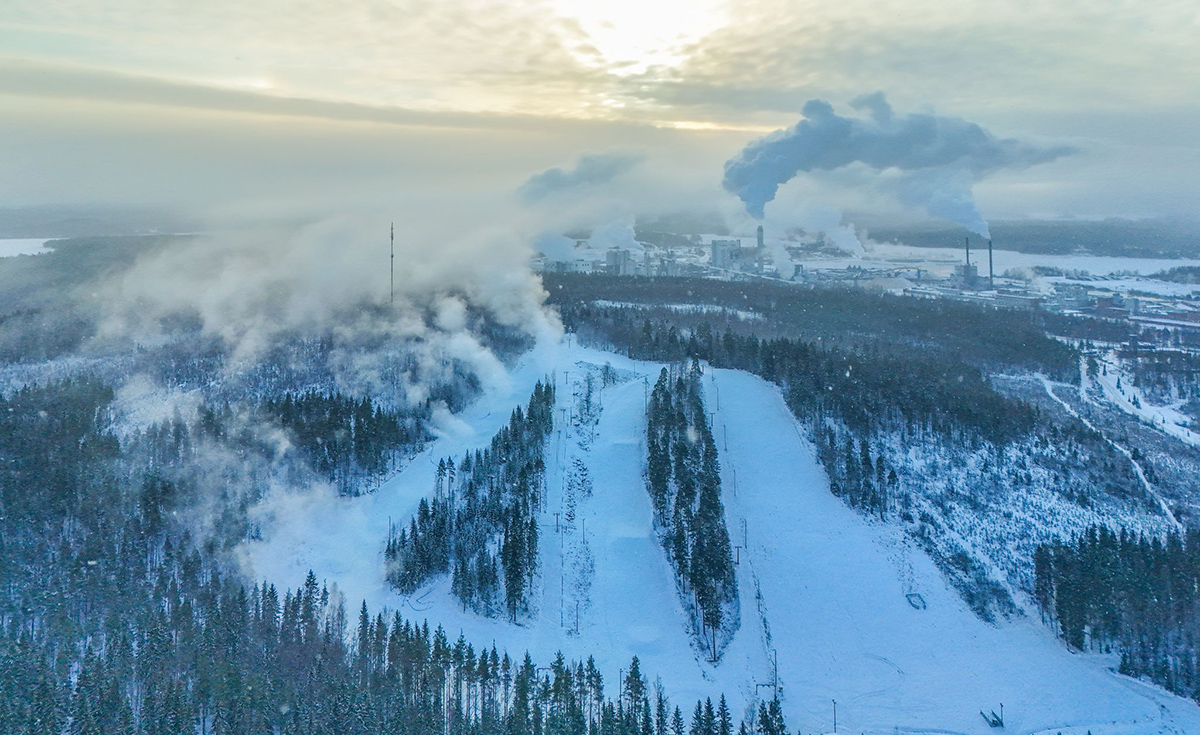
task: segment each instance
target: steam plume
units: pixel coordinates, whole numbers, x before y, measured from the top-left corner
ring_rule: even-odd
[[[400,405],[425,400],[430,387],[460,371],[473,375],[484,388],[506,382],[506,370],[488,343],[499,330],[534,341],[557,334],[557,320],[541,306],[545,294],[526,264],[531,251],[525,234],[502,227],[478,228],[435,218],[432,222],[415,217],[403,219],[405,236],[397,241],[395,303],[390,305],[387,275],[387,220],[375,217],[363,222],[348,217],[305,225],[210,234],[140,258],[131,270],[105,285],[107,311],[101,332],[103,338],[130,337],[140,344],[160,344],[169,337],[161,330],[177,315],[186,315],[226,348],[228,369],[295,352],[298,338],[322,339],[326,355],[324,366],[338,389]]]
[[[540,201],[557,193],[582,187],[604,184],[629,171],[641,163],[644,157],[638,154],[626,153],[581,154],[573,168],[554,167],[530,176],[520,188],[519,193],[526,202]]]
[[[724,188],[739,197],[752,217],[763,219],[765,205],[775,198],[778,188],[802,172],[834,171],[858,164],[885,176],[882,186],[905,205],[922,208],[933,216],[955,222],[983,236],[988,236],[988,226],[975,205],[972,185],[1001,170],[1022,168],[1050,161],[1074,151],[1066,146],[1043,148],[1012,139],[999,139],[977,124],[955,117],[944,117],[926,113],[896,114],[881,91],[855,99],[850,105],[866,116],[840,116],[827,101],[813,99],[804,104],[803,119],[790,129],[777,131],[749,143],[739,154],[725,163]]]

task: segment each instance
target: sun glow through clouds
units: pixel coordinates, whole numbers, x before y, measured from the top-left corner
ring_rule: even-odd
[[[561,16],[576,20],[591,46],[600,56],[576,50],[584,63],[603,65],[610,73],[621,76],[641,73],[654,66],[676,66],[686,57],[681,52],[683,47],[698,41],[727,23],[726,3],[715,0],[669,0],[653,2],[642,0],[610,0],[600,3],[589,0],[553,0],[553,6]]]

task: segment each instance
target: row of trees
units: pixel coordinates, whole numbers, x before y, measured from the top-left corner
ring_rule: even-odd
[[[830,478],[830,490],[849,504],[885,519],[893,508],[899,483],[895,470],[888,466],[883,455],[872,451],[869,440],[864,439],[858,440],[848,431],[838,432],[833,427],[825,426],[815,432],[814,441],[822,464]]]
[[[1197,642],[1200,638],[1200,530],[1191,530],[1184,534],[1169,534],[1164,540],[1095,526],[1074,541],[1040,546],[1035,553],[1035,595],[1044,617],[1070,646],[1079,650],[1113,651],[1121,653],[1120,671],[1130,675],[1147,677],[1174,692],[1200,700],[1200,663]]]
[[[650,396],[647,410],[648,490],[653,502],[655,522],[677,578],[685,606],[692,610],[697,631],[715,659],[720,655],[719,638],[728,641],[738,627],[738,594],[731,546],[723,507],[717,450],[703,401],[699,363],[694,361],[688,365],[662,370]]]
[[[635,358],[668,362],[701,359],[717,367],[743,369],[780,385],[793,411],[802,418],[819,421],[828,417],[845,424],[861,437],[903,426],[948,436],[1004,443],[1027,434],[1035,425],[1036,413],[1028,404],[999,394],[980,370],[960,360],[929,357],[928,351],[875,346],[851,349],[787,338],[761,339],[753,335],[741,335],[729,329],[718,335],[706,322],[684,332],[671,320],[651,319],[639,308],[589,313],[591,329],[601,331],[604,341]],[[566,321],[583,319],[579,313]]]
[[[390,533],[385,548],[389,581],[403,592],[412,592],[435,576],[453,572],[452,590],[465,607],[490,616],[503,610],[512,621],[528,609],[528,593],[535,574],[539,535],[536,515],[543,501],[545,476],[544,448],[553,426],[554,384],[539,380],[525,409],[515,408],[508,424],[493,437],[489,448],[464,455],[456,465],[453,457],[439,461],[432,501],[423,499],[408,527]]]

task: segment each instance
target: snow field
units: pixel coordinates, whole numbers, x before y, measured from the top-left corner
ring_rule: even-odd
[[[655,535],[644,477],[645,395],[661,366],[564,343],[540,345],[513,370],[508,381],[444,424],[438,440],[374,494],[342,499],[322,489],[276,497],[262,507],[263,538],[242,548],[247,573],[283,584],[298,584],[310,567],[344,594],[349,610],[365,599],[374,611],[386,607],[445,628],[448,635],[520,655],[527,650],[543,665],[561,650],[569,660],[594,656],[612,692],[634,654],[649,678],[661,677],[669,697],[687,711],[697,698],[725,694],[736,716],[772,694],[777,679],[789,728],[805,733],[832,732],[832,701],[837,700],[839,733],[993,733],[977,712],[1005,706],[1006,732],[1111,735],[1200,732],[1200,706],[1107,671],[1104,661],[1071,654],[1035,619],[986,625],[971,613],[928,558],[891,525],[865,520],[829,492],[827,478],[776,387],[746,373],[710,370],[703,379],[721,461],[724,500],[731,541],[737,546],[742,625],[716,667],[693,644],[668,561]],[[437,459],[486,445],[517,404],[525,404],[536,380],[552,372],[558,388],[555,431],[547,448],[547,494],[541,520],[539,572],[531,615],[516,625],[462,611],[445,577],[410,596],[400,595],[384,581],[382,550],[389,522],[407,523],[421,498],[432,492]],[[596,374],[607,363],[617,371],[617,382],[601,389],[594,423],[579,420],[575,395],[586,371]],[[917,610],[905,595],[918,591],[927,607]]]

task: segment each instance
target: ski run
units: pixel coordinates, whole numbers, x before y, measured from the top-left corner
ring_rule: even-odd
[[[929,559],[893,526],[864,518],[830,493],[825,473],[776,386],[743,372],[707,369],[702,380],[720,460],[727,527],[736,552],[741,623],[717,665],[690,634],[670,564],[655,533],[644,474],[647,395],[662,366],[574,345],[570,339],[538,345],[511,373],[506,384],[490,391],[457,416],[442,416],[436,441],[373,494],[350,498],[319,490],[277,497],[261,508],[264,536],[241,549],[250,575],[277,581],[302,579],[310,568],[344,595],[349,610],[362,602],[445,627],[449,636],[549,662],[559,650],[570,660],[594,656],[608,683],[616,685],[635,654],[646,676],[660,679],[671,699],[686,710],[697,699],[725,693],[736,716],[778,692],[789,727],[802,733],[833,732],[836,705],[838,733],[996,733],[979,714],[1004,707],[1005,732],[1056,735],[1148,735],[1152,733],[1200,733],[1200,706],[1155,687],[1111,672],[1115,660],[1070,653],[1033,614],[989,626],[972,614]],[[555,427],[546,449],[547,493],[540,520],[539,567],[530,614],[516,624],[463,611],[446,575],[410,595],[401,595],[386,583],[382,550],[391,524],[407,525],[422,498],[432,494],[438,459],[486,446],[517,405],[527,402],[535,381],[551,375],[557,388]],[[579,398],[591,374],[597,409],[581,412]]]

